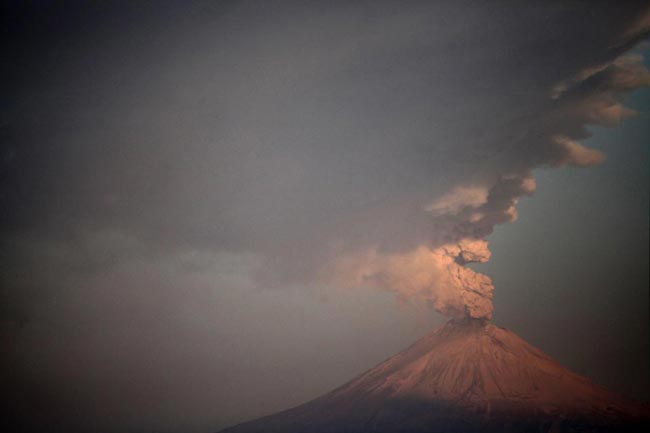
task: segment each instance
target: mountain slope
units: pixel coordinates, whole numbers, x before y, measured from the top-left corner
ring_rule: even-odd
[[[544,432],[585,431],[594,432],[635,431],[648,423],[649,413],[646,407],[629,402],[565,368],[508,330],[483,321],[465,320],[450,322],[417,342],[406,350],[392,357],[343,386],[321,397],[298,407],[224,430],[229,433],[250,433],[254,432],[283,433],[429,432],[514,432],[525,431]]]

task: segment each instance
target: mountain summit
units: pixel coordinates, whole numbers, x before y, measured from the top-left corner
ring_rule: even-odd
[[[323,433],[526,432],[632,432],[649,426],[650,412],[646,406],[630,402],[615,394],[570,371],[508,330],[482,320],[464,319],[451,321],[397,354],[339,388],[301,406],[227,429],[223,433]]]

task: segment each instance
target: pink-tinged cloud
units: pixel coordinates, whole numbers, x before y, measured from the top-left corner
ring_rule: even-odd
[[[491,318],[493,308],[491,300],[494,287],[489,277],[463,266],[468,263],[488,261],[490,254],[485,240],[463,239],[456,243],[446,244],[434,249],[422,246],[412,251],[392,254],[382,254],[375,248],[345,255],[336,259],[323,275],[325,281],[344,287],[371,287],[393,292],[404,302],[424,302],[442,314],[453,317]]]
[[[596,149],[591,149],[584,146],[576,141],[564,136],[557,136],[554,140],[564,157],[554,163],[557,165],[571,165],[579,167],[587,167],[597,165],[603,162],[605,158],[604,154]]]

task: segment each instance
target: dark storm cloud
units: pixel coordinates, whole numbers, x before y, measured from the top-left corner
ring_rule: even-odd
[[[9,57],[3,76],[1,205],[5,314],[11,327],[92,314],[111,324],[148,316],[149,297],[158,299],[163,316],[188,295],[180,289],[189,285],[196,290],[329,285],[365,285],[396,291],[403,299],[423,300],[445,314],[490,316],[492,287],[489,279],[464,267],[465,263],[488,260],[489,252],[483,240],[497,224],[515,220],[517,199],[534,192],[533,168],[548,166],[590,166],[602,161],[603,155],[579,143],[589,136],[587,125],[613,125],[631,113],[620,104],[626,93],[648,83],[648,73],[638,58],[624,54],[648,33],[648,10],[637,4],[522,4],[349,2],[317,3],[215,2],[191,4],[50,4],[9,7],[6,43]],[[172,323],[170,318],[146,322],[156,332]],[[125,334],[115,340],[135,345],[139,337]]]

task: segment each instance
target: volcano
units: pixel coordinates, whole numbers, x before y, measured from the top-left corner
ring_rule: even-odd
[[[406,349],[331,392],[297,407],[223,430],[223,433],[367,433],[532,432],[621,432],[646,431],[650,424],[650,411],[648,406],[632,402],[570,371],[510,331],[483,320],[452,320]]]

